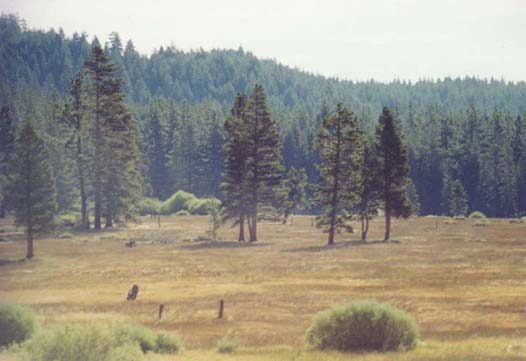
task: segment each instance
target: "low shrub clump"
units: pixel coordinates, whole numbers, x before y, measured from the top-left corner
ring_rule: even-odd
[[[182,344],[178,340],[177,351],[174,345],[176,337],[170,338],[163,334],[157,334],[153,331],[145,327],[118,323],[103,323],[90,325],[84,324],[66,324],[53,326],[37,334],[23,346],[22,351],[27,361],[143,361],[146,352],[172,353],[179,352],[182,348]]]
[[[328,310],[321,312],[314,317],[311,327],[307,330],[306,337],[308,344],[320,349],[332,349],[342,351],[385,351],[408,350],[412,349],[416,346],[419,339],[419,332],[415,320],[407,313],[392,306],[368,301],[361,301],[334,307]]]
[[[196,201],[197,197],[191,193],[186,192],[182,191],[178,191],[172,195],[172,196],[162,203],[160,210],[161,214],[165,215],[169,215],[177,212],[182,210],[189,211],[190,204]]]
[[[189,204],[189,211],[191,214],[198,215],[206,215],[210,213],[210,209],[221,205],[221,203],[218,199],[214,198],[205,198],[203,199],[197,199]]]
[[[217,349],[219,353],[232,353],[236,351],[239,345],[239,341],[237,338],[223,337],[217,343]]]
[[[0,303],[0,347],[22,342],[32,336],[39,326],[38,322],[34,313],[30,308],[12,303]]]
[[[183,215],[179,212],[188,212],[188,214],[203,215],[209,214],[209,210],[214,206],[220,205],[220,201],[215,198],[197,198],[194,194],[182,191],[178,191],[160,205],[159,212],[164,215],[172,215],[170,214]]]
[[[183,344],[181,340],[176,336],[172,334],[168,333],[158,333],[156,338],[154,352],[162,354],[174,354],[182,352],[183,348]]]
[[[155,198],[150,198],[146,197],[141,199],[139,203],[139,213],[141,216],[150,215],[158,215],[160,211],[162,205],[161,201]]]
[[[482,212],[478,211],[473,211],[469,216],[469,218],[476,219],[486,219],[486,217]]]

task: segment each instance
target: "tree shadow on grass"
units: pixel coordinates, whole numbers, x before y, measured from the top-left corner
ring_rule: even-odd
[[[354,240],[350,241],[345,241],[337,242],[331,246],[326,245],[321,246],[317,246],[303,247],[283,250],[282,252],[317,252],[328,251],[346,248],[351,248],[361,246],[387,245],[392,244],[400,244],[402,241],[395,240],[391,240],[387,242],[380,240],[375,240],[366,242],[358,240]]]
[[[0,267],[9,265],[14,264],[26,262],[28,260],[25,258],[22,258],[18,259],[0,259]]]
[[[252,242],[226,241],[207,241],[205,242],[201,242],[189,245],[182,246],[181,248],[189,250],[215,249],[226,249],[245,248],[260,247],[269,246],[273,243],[261,242],[263,243],[257,242]]]

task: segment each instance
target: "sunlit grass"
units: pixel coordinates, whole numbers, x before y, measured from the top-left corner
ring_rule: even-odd
[[[471,219],[443,225],[443,219],[421,218],[411,221],[398,220],[394,223],[393,234],[400,243],[374,243],[363,245],[355,242],[357,235],[342,235],[333,249],[326,248],[326,235],[311,225],[311,218],[296,216],[292,225],[264,223],[259,227],[261,241],[255,245],[235,242],[235,228],[225,227],[218,232],[222,240],[215,243],[196,242],[194,238],[207,235],[209,218],[196,216],[177,217],[162,217],[160,230],[155,219],[145,218],[141,224],[98,234],[77,234],[67,239],[51,238],[35,241],[35,259],[29,262],[14,262],[24,255],[24,238],[10,227],[10,220],[1,222],[2,236],[9,242],[0,242],[0,299],[31,305],[44,325],[65,321],[120,320],[140,323],[159,330],[176,331],[184,340],[188,350],[176,358],[182,360],[338,360],[349,359],[348,354],[311,352],[304,347],[304,334],[314,314],[333,305],[356,299],[373,299],[392,304],[412,314],[419,323],[424,343],[413,352],[397,354],[353,354],[352,359],[362,360],[523,360],[525,356],[526,314],[524,283],[526,279],[526,225],[491,219],[488,227],[474,227]],[[233,355],[218,354],[214,345],[224,336],[239,339],[241,346]],[[379,219],[372,222],[371,241],[381,239],[383,222]],[[140,286],[137,302],[126,301],[126,294],[133,283]],[[218,301],[225,300],[225,318],[217,320]],[[136,239],[137,247],[125,248],[124,242]],[[158,306],[165,304],[164,316],[158,321]]]

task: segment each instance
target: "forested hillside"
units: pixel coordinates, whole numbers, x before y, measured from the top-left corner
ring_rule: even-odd
[[[279,129],[285,168],[305,168],[310,183],[317,181],[315,137],[322,120],[341,101],[355,113],[362,128],[372,134],[383,106],[394,108],[408,146],[410,172],[420,204],[421,214],[455,214],[465,203],[466,211],[480,210],[492,216],[512,216],[526,213],[526,84],[476,78],[425,80],[414,83],[395,81],[388,84],[330,79],[285,66],[273,60],[261,60],[245,50],[182,51],[174,47],[160,48],[148,57],[136,51],[132,41],[123,42],[118,34],[112,33],[105,45],[105,52],[117,69],[138,133],[142,172],[147,195],[163,199],[180,189],[202,196],[213,195],[221,197],[219,185],[222,180],[224,133],[223,125],[238,91],[248,92],[257,83],[263,85]],[[63,213],[77,206],[74,189],[78,186],[70,175],[74,166],[63,151],[70,138],[63,128],[64,111],[71,100],[72,81],[90,53],[94,41],[84,33],[66,37],[62,31],[40,31],[28,29],[21,20],[10,14],[0,17],[0,106],[4,107],[0,121],[11,117],[17,125],[29,116],[33,118],[51,152],[59,208]]]

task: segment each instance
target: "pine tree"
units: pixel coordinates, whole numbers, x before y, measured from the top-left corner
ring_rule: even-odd
[[[298,170],[291,166],[284,183],[286,195],[286,200],[283,202],[284,206],[283,212],[284,218],[284,223],[286,223],[289,216],[293,214],[294,211],[298,210],[302,210],[306,208],[307,204],[306,185],[307,187],[307,175],[305,169]]]
[[[223,176],[224,180],[221,185],[221,189],[224,195],[224,203],[223,220],[226,221],[231,219],[235,219],[234,226],[239,224],[239,232],[238,241],[245,241],[244,226],[248,210],[247,203],[247,192],[245,189],[245,180],[247,165],[247,156],[245,124],[243,116],[247,99],[243,93],[238,93],[231,111],[231,116],[227,118],[224,124],[224,130],[226,141],[224,147],[224,169]]]
[[[109,61],[103,50],[95,42],[91,56],[85,63],[87,86],[87,94],[91,100],[89,112],[91,116],[91,135],[93,147],[92,165],[94,202],[94,230],[101,230],[101,218],[106,217],[106,227],[111,227],[114,220],[126,219],[132,217],[136,210],[142,190],[142,181],[139,170],[140,160],[137,138],[136,128],[124,101],[124,94],[122,88],[122,80],[115,77],[115,68]]]
[[[14,117],[9,107],[3,105],[0,109],[0,218],[4,218],[6,211],[6,194],[5,189],[9,173],[8,170],[8,165],[14,150],[15,146],[16,133]]]
[[[93,168],[91,172],[94,197],[94,230],[101,230],[101,224],[103,201],[103,158],[108,154],[105,154],[106,142],[106,131],[109,112],[112,106],[111,91],[113,87],[115,69],[96,40],[90,57],[86,61],[84,67],[87,76],[86,80],[88,83],[87,92],[91,101],[90,116],[91,128],[94,150],[91,164]]]
[[[379,174],[378,176],[379,165],[378,154],[374,147],[374,143],[372,139],[367,138],[364,142],[363,156],[362,160],[361,171],[362,187],[359,195],[359,199],[356,208],[360,216],[361,226],[361,240],[366,241],[369,228],[369,222],[372,216],[376,215],[380,205],[379,196]]]
[[[358,122],[356,117],[350,109],[345,108],[342,104],[338,104],[336,112],[328,115],[324,118],[318,131],[317,145],[321,161],[318,167],[320,178],[316,188],[315,199],[322,208],[322,213],[318,219],[318,226],[327,226],[328,236],[328,245],[333,245],[335,234],[342,230],[353,231],[347,222],[351,219],[350,211],[358,201],[358,195],[361,191],[362,182],[360,169],[363,155],[363,143],[362,134],[358,127]]]
[[[456,180],[451,183],[449,194],[449,215],[454,216],[461,216],[466,215],[468,208],[468,201],[466,192],[462,184],[459,180]]]
[[[408,166],[408,155],[407,148],[403,143],[399,128],[392,112],[385,106],[379,118],[379,123],[376,129],[376,150],[379,155],[379,182],[380,198],[383,203],[385,215],[385,241],[390,241],[391,219],[392,216],[399,217],[408,217],[411,213],[411,208],[407,193],[409,167]]]
[[[55,191],[49,153],[45,147],[44,142],[37,134],[32,123],[28,121],[23,126],[17,141],[10,168],[10,178],[8,188],[8,202],[15,211],[15,225],[25,227],[27,242],[27,252],[26,257],[29,259],[33,257],[33,237],[37,234],[52,229],[54,224],[53,220],[57,209],[55,198]]]
[[[148,174],[152,190],[152,195],[159,199],[166,199],[170,195],[169,172],[167,164],[166,137],[164,129],[161,120],[160,109],[159,111],[158,106],[154,105],[150,109],[147,133],[147,148],[146,150],[148,162]]]
[[[268,109],[266,95],[261,85],[256,84],[244,110],[243,117],[245,121],[244,136],[246,140],[247,164],[245,179],[248,210],[248,222],[250,234],[250,242],[257,242],[257,225],[258,213],[265,208],[275,209],[279,207],[279,191],[281,187],[283,166],[282,165],[281,148],[277,126]]]
[[[86,111],[86,98],[83,87],[83,73],[81,70],[73,80],[71,85],[69,102],[66,108],[66,121],[71,130],[70,140],[66,143],[68,149],[73,153],[73,157],[75,161],[77,170],[77,183],[79,188],[79,192],[81,205],[81,225],[86,230],[90,229],[88,210],[88,178],[86,174],[89,169],[88,160],[86,149],[87,138]]]

